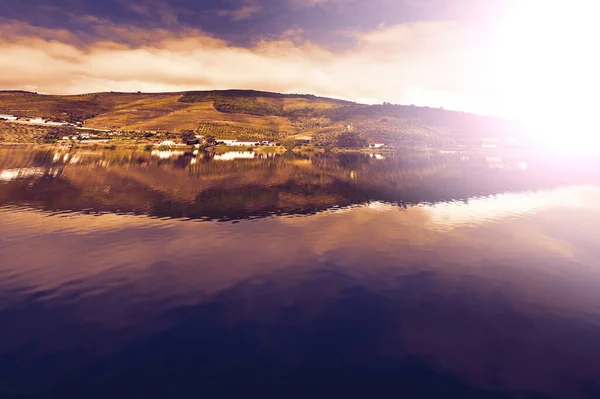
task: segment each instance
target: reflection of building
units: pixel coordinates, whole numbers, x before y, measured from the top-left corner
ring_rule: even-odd
[[[496,157],[486,157],[486,160],[490,168],[502,168],[505,166],[502,158]]]
[[[175,156],[179,156],[184,154],[184,152],[182,151],[173,151],[167,150],[169,151],[162,151],[154,150],[151,152],[151,156],[160,158],[161,159],[168,159]]]
[[[489,138],[486,138],[481,140],[481,147],[484,148],[497,148],[498,146],[498,140]]]
[[[19,168],[13,169],[3,170],[0,174],[0,181],[12,181],[17,179],[21,179],[44,176],[45,172],[46,172],[44,168]]]
[[[215,155],[213,159],[213,160],[220,161],[229,161],[239,159],[254,159],[256,154],[255,153],[250,151],[241,152],[235,151],[231,151],[233,152],[227,152],[223,154]]]

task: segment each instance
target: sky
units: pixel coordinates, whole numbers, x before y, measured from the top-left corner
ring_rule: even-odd
[[[141,91],[148,92],[238,88],[321,95],[369,103],[387,102],[430,106],[504,116],[543,115],[561,110],[570,114],[587,105],[599,86],[596,70],[600,70],[593,43],[600,32],[594,17],[600,8],[587,0],[216,0],[0,0],[0,89],[22,89],[55,94],[69,94],[108,91]]]

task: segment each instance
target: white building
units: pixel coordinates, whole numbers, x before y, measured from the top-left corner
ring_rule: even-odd
[[[220,139],[216,139],[217,144],[221,144],[229,146],[255,146],[260,144],[260,142],[254,141],[242,141],[232,140]]]
[[[385,144],[381,143],[374,143],[376,144],[372,144],[368,147],[377,149],[385,147]]]
[[[484,148],[497,148],[498,146],[498,140],[490,138],[485,138],[481,140],[481,147]]]
[[[169,140],[165,140],[158,145],[160,146],[169,147],[174,146],[176,145],[174,141]]]
[[[42,118],[34,118],[29,120],[30,123],[39,123],[44,124],[47,122]]]
[[[18,119],[16,116],[10,115],[0,114],[0,119],[2,119],[10,121],[14,121]]]

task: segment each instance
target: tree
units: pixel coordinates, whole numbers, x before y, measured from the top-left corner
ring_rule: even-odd
[[[283,144],[286,149],[289,150],[293,150],[296,146],[296,140],[291,138],[287,139],[286,139]]]
[[[216,139],[215,137],[211,135],[206,135],[204,139],[205,144],[209,146],[212,146],[216,144]]]
[[[77,129],[70,127],[54,127],[47,130],[43,137],[43,141],[47,143],[51,143],[55,142],[64,136],[72,136],[77,134]]]
[[[45,133],[43,137],[43,141],[48,143],[57,141],[61,136],[61,131],[57,128],[51,128]]]
[[[198,143],[198,139],[196,137],[195,133],[191,130],[183,130],[181,135],[181,139],[184,143],[189,145]]]
[[[346,131],[337,136],[337,146],[344,148],[359,148],[366,147],[368,143],[367,140],[362,137],[357,133],[352,131]]]

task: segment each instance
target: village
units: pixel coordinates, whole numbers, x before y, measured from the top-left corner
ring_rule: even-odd
[[[163,150],[180,147],[190,147],[212,149],[221,152],[234,151],[238,148],[250,150],[264,148],[266,152],[284,152],[288,150],[303,151],[321,151],[325,148],[317,142],[316,146],[312,136],[302,134],[298,134],[273,140],[255,140],[215,137],[208,135],[197,134],[190,130],[177,133],[163,131],[106,129],[86,127],[82,121],[73,122],[51,120],[40,117],[24,118],[9,114],[0,114],[0,121],[12,124],[27,125],[45,128],[54,129],[52,137],[43,142],[49,144],[58,144],[69,147],[83,145],[105,145],[111,147],[128,147],[141,146],[146,149],[157,148]],[[497,149],[501,143],[495,138],[481,138],[474,144],[456,143],[454,147],[437,149],[442,153],[453,153],[476,149],[483,150]],[[395,146],[383,143],[366,143],[361,145],[344,146],[344,151],[361,150],[394,150]],[[352,132],[352,125],[348,125],[345,132]],[[513,145],[519,144],[512,140],[507,143]]]
[[[68,129],[59,131],[72,133],[58,136],[55,141],[64,145],[83,144],[87,143],[92,144],[111,143],[112,139],[120,136],[126,139],[136,137],[152,138],[151,142],[144,145],[162,148],[168,148],[188,146],[209,146],[254,148],[259,147],[283,147],[290,149],[312,145],[312,137],[305,135],[297,135],[288,137],[284,140],[247,140],[215,137],[193,134],[188,130],[188,135],[192,135],[186,138],[184,133],[180,136],[174,133],[155,131],[130,131],[103,129],[85,127],[83,122],[72,123],[64,121],[49,120],[41,117],[25,118],[7,114],[0,114],[0,121],[4,121],[17,124]],[[383,149],[387,147],[384,143],[375,143],[366,146],[371,149]],[[165,140],[159,141],[155,139],[165,135]]]

